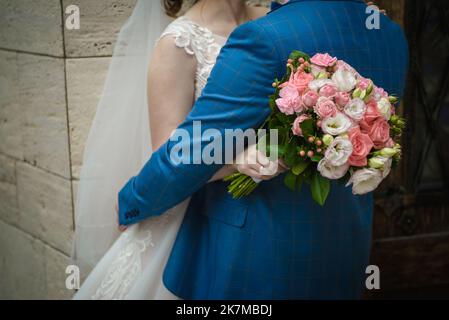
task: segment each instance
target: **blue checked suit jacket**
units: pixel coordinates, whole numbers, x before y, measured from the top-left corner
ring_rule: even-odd
[[[178,296],[187,299],[350,299],[360,297],[365,281],[365,270],[369,262],[373,206],[372,195],[353,196],[350,189],[334,182],[327,204],[323,208],[314,203],[307,187],[299,193],[290,192],[284,185],[282,176],[260,185],[252,195],[240,200],[233,200],[227,193],[226,184],[222,182],[206,183],[220,169],[220,165],[192,165],[174,164],[170,159],[170,153],[176,142],[166,142],[151,158],[138,175],[130,180],[119,194],[120,223],[127,225],[158,215],[189,197],[191,201],[164,273],[163,280],[168,289]],[[312,55],[318,52],[327,52],[344,60],[391,94],[402,95],[408,61],[408,48],[401,28],[385,16],[380,15],[380,29],[368,30],[365,24],[368,15],[363,1],[310,1],[292,0],[262,18],[248,23],[237,28],[222,51],[202,95],[181,127],[192,135],[194,121],[201,121],[203,131],[211,128],[220,130],[258,128],[269,114],[268,97],[272,92],[271,83],[275,77],[281,78],[285,70],[285,63],[292,50],[300,50]],[[190,143],[203,147],[210,141],[204,138]]]

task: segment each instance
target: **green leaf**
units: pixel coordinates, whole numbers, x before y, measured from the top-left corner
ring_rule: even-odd
[[[284,114],[282,113],[276,113],[276,116],[277,118],[282,124],[291,126],[292,121],[292,117]]]
[[[284,157],[284,156],[286,152],[286,147],[283,145],[279,145],[277,147],[278,149],[278,153],[280,158]]]
[[[299,163],[295,165],[292,169],[292,173],[297,176],[301,175],[307,168],[309,164],[311,163],[302,161],[302,162]]]
[[[327,179],[321,176],[321,174],[317,171],[313,174],[312,179],[311,187],[312,195],[313,199],[321,206],[324,206],[325,203],[330,191],[330,181]]]
[[[296,147],[292,144],[291,143],[287,145],[286,148],[284,155],[284,159],[286,163],[289,167],[293,167],[296,163],[299,158],[298,154],[297,156]]]
[[[301,125],[302,132],[304,137],[314,136],[314,120],[310,119],[309,119],[302,122]]]
[[[290,54],[289,58],[293,60],[296,60],[302,57],[305,61],[309,61],[310,63],[310,57],[306,53],[296,50]]]
[[[296,184],[297,178],[290,170],[286,175],[284,181],[285,185],[292,191],[296,191]]]
[[[323,158],[323,156],[321,155],[317,155],[311,158],[312,163],[313,162],[318,162],[316,163],[320,162]]]

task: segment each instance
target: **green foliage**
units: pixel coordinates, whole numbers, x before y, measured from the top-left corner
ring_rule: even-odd
[[[321,176],[321,174],[317,171],[315,171],[312,176],[311,185],[312,196],[313,198],[319,205],[324,206],[325,203],[328,196],[330,192],[330,181],[327,179]]]
[[[304,121],[301,123],[302,134],[303,132],[304,137],[314,136],[315,135],[314,126],[314,121],[313,119],[309,119]]]

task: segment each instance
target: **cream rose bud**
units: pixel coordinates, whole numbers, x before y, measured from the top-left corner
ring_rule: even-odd
[[[386,163],[390,159],[385,157],[379,156],[375,156],[377,157],[370,158],[368,161],[369,166],[370,168],[384,170],[384,167]]]
[[[380,155],[384,157],[390,158],[395,156],[399,151],[398,149],[392,148],[385,148],[381,150],[380,151]]]
[[[336,85],[339,90],[339,91],[348,92],[354,89],[357,84],[357,80],[353,73],[349,71],[342,68],[333,73],[332,80]]]
[[[366,112],[367,107],[363,100],[359,98],[354,98],[356,99],[352,99],[345,107],[344,110],[346,114],[347,115],[358,122],[362,120],[363,119]]]
[[[329,135],[330,134],[325,134],[322,139],[323,142],[325,146],[329,146],[334,140],[333,136]]]
[[[381,98],[377,103],[377,107],[380,113],[386,120],[390,120],[390,119],[392,115],[392,108],[391,104],[387,98]]]
[[[342,113],[338,112],[336,116],[334,117],[330,117],[322,121],[322,129],[324,133],[329,134],[333,136],[337,136],[341,134],[345,133],[352,127],[352,123],[350,119]]]
[[[353,148],[351,141],[347,138],[337,137],[327,149],[325,153],[325,158],[327,162],[331,165],[336,167],[341,166],[348,163],[349,158],[352,154]]]
[[[348,186],[353,185],[352,189],[353,195],[363,195],[371,192],[375,190],[379,186],[383,179],[382,171],[375,169],[371,168],[367,169],[356,170],[352,175],[347,185]]]
[[[329,163],[326,159],[322,159],[319,163],[317,167],[317,169],[323,177],[333,180],[336,180],[341,178],[345,176],[347,173],[349,169],[349,165],[345,164],[341,166],[334,166]]]

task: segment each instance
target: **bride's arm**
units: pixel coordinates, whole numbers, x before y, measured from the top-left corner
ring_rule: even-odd
[[[152,145],[155,152],[162,144],[168,140],[171,134],[185,119],[187,115],[191,110],[194,102],[195,92],[195,83],[196,61],[194,57],[189,55],[182,49],[176,47],[171,37],[164,37],[155,48],[148,72],[148,95]],[[256,162],[251,165],[224,165],[214,176],[209,182],[218,181],[233,173],[240,172],[255,178],[263,180],[271,179],[280,173],[282,169],[270,176],[263,176],[259,174],[257,170],[265,164],[262,159],[262,163]],[[255,156],[255,151],[250,148],[250,157]]]
[[[172,133],[185,119],[192,108],[194,101],[196,62],[195,58],[176,46],[172,37],[168,36],[161,39],[155,49],[150,64],[148,75],[148,96],[152,147],[155,152],[163,143],[167,141]]]

